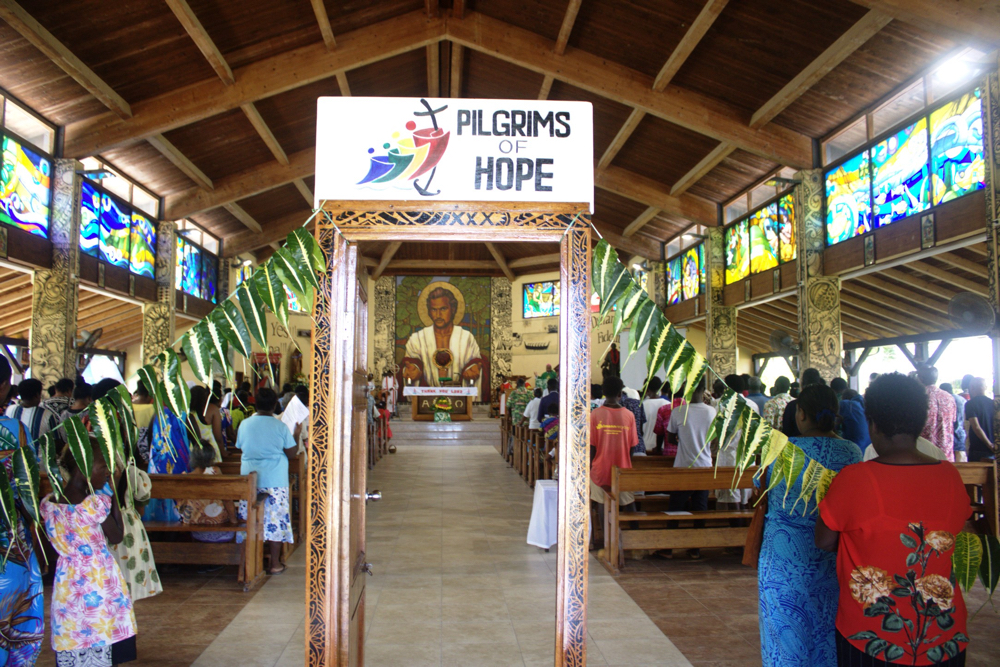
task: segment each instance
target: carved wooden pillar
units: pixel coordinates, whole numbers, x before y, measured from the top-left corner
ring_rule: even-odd
[[[395,374],[398,363],[395,357],[395,329],[396,277],[383,275],[374,284],[374,296],[372,300],[373,344],[373,353],[369,368],[381,384],[382,372],[388,369],[392,370]]]
[[[144,365],[151,364],[160,353],[172,344],[175,338],[175,278],[176,256],[176,227],[173,222],[165,221],[159,223],[157,230],[156,262],[154,275],[157,288],[157,302],[144,304],[143,311],[142,361]]]
[[[649,270],[647,284],[647,290],[649,297],[662,311],[666,306],[666,262],[658,261],[648,261]]]
[[[841,375],[842,343],[840,304],[840,278],[824,276],[823,253],[825,246],[825,230],[822,210],[824,183],[822,169],[798,171],[796,177],[800,182],[795,188],[794,200],[798,249],[798,303],[799,337],[801,349],[799,361],[801,369],[816,368],[827,381]]]
[[[706,314],[706,357],[711,368],[721,376],[737,373],[737,315],[735,307],[724,305],[725,269],[724,236],[722,228],[713,228],[708,231],[706,242],[707,277]]]
[[[490,397],[497,396],[501,385],[500,376],[510,377],[512,366],[512,294],[511,283],[505,276],[491,278],[491,315],[490,386],[491,392]],[[482,400],[487,400],[485,395]]]
[[[49,236],[52,243],[52,264],[50,269],[36,270],[33,275],[32,322],[30,334],[31,375],[47,387],[64,377],[76,379],[76,357],[75,346],[78,300],[80,180],[76,173],[79,163],[71,159],[57,159],[55,163],[54,192],[52,203],[52,219]]]
[[[993,72],[984,79],[982,99],[982,122],[984,146],[986,205],[987,249],[989,297],[995,312],[1000,312],[1000,256],[1000,184],[1000,79],[997,72]],[[993,345],[993,354],[994,394],[1000,391],[1000,327],[996,327],[991,334]]]

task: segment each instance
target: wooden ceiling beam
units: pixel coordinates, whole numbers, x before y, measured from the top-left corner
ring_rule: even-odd
[[[118,324],[112,319],[133,309],[141,317],[141,307],[112,298],[108,298],[104,304],[83,310],[78,312],[77,317],[78,327],[90,330],[95,328],[112,329]]]
[[[340,93],[342,97],[350,97],[352,96],[346,72],[339,72],[336,76]]]
[[[963,271],[976,275],[984,280],[988,280],[989,272],[986,266],[959,256],[949,252],[934,255],[934,259],[941,261]]]
[[[315,199],[313,193],[303,179],[299,178],[294,180],[293,183],[296,188],[306,201],[311,209],[315,204]]]
[[[658,208],[665,213],[707,226],[716,226],[718,222],[717,208],[714,202],[687,194],[675,197],[664,190],[662,184],[619,167],[609,166],[595,173],[595,185],[601,188],[635,201]]]
[[[954,290],[948,287],[939,286],[924,279],[918,276],[906,273],[896,268],[888,268],[880,271],[877,275],[897,281],[907,286],[924,292],[938,298],[948,300],[957,294],[959,290]]]
[[[464,60],[462,46],[453,42],[451,46],[450,78],[449,89],[449,95],[452,99],[461,97],[461,90],[463,63]]]
[[[260,232],[249,230],[227,237],[223,246],[223,257],[230,258],[266,247],[269,243],[286,238],[288,234],[302,227],[305,222],[309,217],[309,213],[299,211],[286,215],[265,224]],[[306,229],[314,229],[314,222],[310,222]]]
[[[911,317],[913,310],[908,310],[906,306],[893,306],[890,300],[863,289],[854,291],[858,296],[841,291],[841,304],[855,307],[865,312],[879,312],[880,319],[894,322],[912,329],[919,333],[925,332],[934,329],[927,323],[935,323],[948,329],[954,328],[950,322],[929,314],[921,315],[922,320]],[[897,312],[885,312],[887,308]]]
[[[394,242],[390,242],[383,252],[381,258],[372,274],[372,279],[377,281],[384,271],[393,257],[401,246],[403,242],[395,241]]]
[[[20,291],[13,293],[13,295],[2,299],[0,299],[0,310],[7,313],[6,309],[17,304],[24,303],[31,304],[33,299],[32,288],[30,284],[28,284]]]
[[[645,116],[645,113],[634,108],[610,144],[605,150],[597,164],[597,169],[600,170],[605,168],[610,165],[618,153],[628,140]]]
[[[225,85],[230,86],[235,83],[234,74],[223,56],[186,0],[164,0],[202,54]]]
[[[906,267],[923,274],[946,282],[953,286],[984,296],[988,296],[989,291],[987,285],[981,282],[967,279],[947,270],[935,267],[922,261],[915,261],[905,264]]]
[[[515,277],[504,256],[502,253],[493,243],[487,242],[485,245],[508,280],[512,283],[515,281]]]
[[[659,242],[644,236],[636,236],[628,238],[621,235],[620,231],[604,224],[596,218],[592,220],[593,226],[603,238],[621,254],[634,255],[639,255],[647,259],[660,260],[662,253],[662,248]]]
[[[236,85],[220,87],[218,79],[214,77],[135,104],[132,118],[123,120],[110,113],[92,117],[66,125],[65,156],[84,157],[101,153],[112,148],[128,145],[166,131],[187,125],[259,100],[328,78],[338,72],[345,71],[390,58],[437,41],[445,35],[446,27],[443,19],[428,20],[422,11],[414,11],[340,36],[337,49],[331,51],[321,42],[261,60],[235,70]]]
[[[990,0],[953,0],[946,2],[939,0],[850,0],[855,4],[881,11],[899,20],[921,28],[935,34],[944,34],[953,39],[964,36],[973,38],[982,46],[995,46],[1000,40],[1000,5]]]
[[[440,42],[435,42],[426,46],[427,83],[428,97],[435,98],[440,96]]]
[[[459,19],[465,18],[464,17],[466,6],[466,0],[453,0],[452,7],[452,16]]]
[[[692,23],[654,80],[653,89],[657,91],[663,91],[683,65],[726,6],[729,0],[708,0],[696,18]]]
[[[517,269],[533,267],[542,265],[557,264],[561,263],[561,256],[558,252],[511,260],[508,264],[510,269]]]
[[[14,0],[0,0],[0,17],[31,44],[109,109],[116,120],[132,118],[133,112],[129,104],[92,70],[87,66]]]
[[[862,285],[875,288],[888,293],[897,298],[908,302],[923,309],[946,315],[948,314],[947,303],[940,303],[934,299],[914,292],[878,277],[878,274],[870,274],[849,282],[849,286],[845,285],[844,289],[856,290],[860,280]]]
[[[224,207],[229,213],[235,217],[250,230],[260,233],[262,229],[260,224],[249,214],[241,207],[237,203],[233,202],[225,205]]]
[[[540,100],[546,100],[551,92],[551,88],[554,82],[554,77],[548,74],[544,76],[537,99]]]
[[[670,195],[679,196],[710,172],[737,148],[734,144],[725,141],[721,143],[671,186]]]
[[[583,0],[569,0],[557,38],[553,51],[557,54],[564,54],[577,16]]]
[[[771,121],[813,86],[880,31],[892,20],[891,16],[872,9],[856,23],[753,114],[749,127],[758,128]]]
[[[209,190],[214,189],[213,181],[162,134],[149,137],[146,141],[151,145],[178,169],[200,187]]]
[[[439,0],[425,0],[425,12],[428,18],[437,18],[440,14]]]
[[[450,260],[428,259],[410,259],[389,261],[386,271],[393,273],[408,270],[476,270],[500,272],[500,267],[493,260]]]
[[[559,55],[554,53],[550,39],[475,12],[469,12],[464,20],[449,20],[447,27],[448,39],[541,74],[550,74],[559,80],[627,105],[719,141],[730,141],[740,148],[770,160],[798,168],[809,168],[812,163],[812,140],[804,135],[773,124],[756,130],[748,127],[742,113],[714,99],[674,86],[668,86],[664,92],[653,91],[652,78],[637,71],[578,49]]]
[[[659,214],[660,209],[650,206],[645,210],[630,223],[626,227],[623,231],[622,236],[627,238],[632,236],[641,229]]]
[[[323,40],[327,50],[332,50],[336,48],[336,42],[332,28],[325,5],[325,0],[310,0]]]
[[[289,158],[253,103],[241,104],[241,109],[253,127],[277,161],[283,165],[289,165]]]
[[[761,304],[752,308],[747,308],[737,311],[737,321],[746,314],[753,316],[757,314],[771,318],[777,323],[779,322],[792,329],[795,336],[798,337],[798,321],[797,314],[792,314],[769,306],[769,304]]]
[[[865,327],[879,329],[888,332],[893,335],[913,335],[920,332],[916,329],[897,323],[871,311],[870,306],[855,307],[845,300],[841,294],[841,316],[860,322]],[[892,326],[887,325],[888,321]]]

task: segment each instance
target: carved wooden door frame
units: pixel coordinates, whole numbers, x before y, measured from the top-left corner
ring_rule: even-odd
[[[353,282],[357,269],[357,241],[389,241],[560,242],[561,307],[559,316],[560,366],[559,493],[555,667],[584,667],[586,663],[586,612],[588,577],[590,357],[590,228],[587,204],[553,205],[495,204],[476,205],[435,202],[431,210],[398,212],[390,202],[325,202],[329,217],[319,216],[315,233],[329,266],[316,297],[311,384],[311,405],[306,617],[308,624],[305,640],[308,667],[341,667],[347,664],[349,580],[341,557],[347,550],[343,519],[348,503],[351,420],[350,372],[354,354]]]

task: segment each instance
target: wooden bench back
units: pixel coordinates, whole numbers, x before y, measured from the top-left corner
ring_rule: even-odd
[[[149,475],[152,485],[151,498],[183,500],[216,499],[223,500],[253,500],[256,496],[256,472],[248,475],[185,475],[153,474]]]
[[[674,464],[674,456],[632,456],[631,461],[633,469],[640,468],[651,468],[655,469],[668,468],[673,468]]]
[[[676,468],[656,467],[632,469],[622,469],[615,466],[612,471],[612,490],[616,495],[623,491],[634,491],[657,492],[706,490],[732,487],[735,467],[703,468]],[[735,488],[754,488],[753,477],[757,467],[748,469],[737,481]]]

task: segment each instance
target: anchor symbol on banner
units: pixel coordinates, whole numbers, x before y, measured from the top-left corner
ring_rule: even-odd
[[[432,145],[443,140],[445,147],[447,144],[448,134],[441,135],[436,119],[436,114],[442,112],[448,108],[447,104],[437,109],[432,109],[430,105],[423,97],[420,101],[428,111],[422,112],[414,112],[414,116],[429,116],[433,126],[431,133],[428,138]],[[423,196],[435,196],[440,194],[440,190],[433,192],[429,192],[430,185],[436,172],[436,164],[432,169],[425,185],[421,186],[418,181],[414,178],[414,188]],[[441,152],[443,155],[443,146]]]

